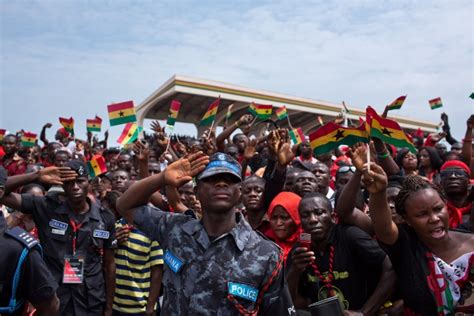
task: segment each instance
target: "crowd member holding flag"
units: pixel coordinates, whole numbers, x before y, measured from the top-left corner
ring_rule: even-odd
[[[384,244],[388,255],[392,261],[400,286],[400,293],[404,302],[405,314],[412,315],[453,315],[457,312],[465,312],[471,315],[474,311],[474,306],[462,306],[467,292],[463,291],[464,287],[474,280],[473,270],[474,264],[474,235],[457,232],[449,231],[449,216],[446,205],[446,199],[444,193],[437,186],[418,176],[407,176],[395,202],[396,211],[402,216],[406,224],[396,225],[393,221],[386,197],[387,178],[382,168],[372,162],[369,172],[366,165],[364,171],[363,179],[365,187],[370,193],[369,205],[371,217],[378,240]]]

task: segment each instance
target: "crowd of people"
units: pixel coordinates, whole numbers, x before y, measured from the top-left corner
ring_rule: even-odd
[[[90,133],[83,142],[61,128],[52,142],[47,139],[46,132],[53,125],[45,124],[35,147],[23,147],[20,133],[5,135],[0,145],[0,280],[0,314],[25,315],[385,315],[474,315],[474,234],[473,181],[474,177],[473,142],[474,114],[467,117],[465,137],[459,142],[451,134],[447,115],[442,114],[443,132],[412,136],[418,153],[384,143],[373,137],[369,144],[342,145],[330,152],[314,155],[308,138],[292,145],[288,130],[271,125],[259,136],[252,131],[253,116],[247,113],[218,134],[211,128],[197,138],[168,135],[157,121],[134,143],[123,148],[108,147],[108,134],[101,142]],[[95,176],[87,162],[97,155],[104,157],[107,171]]]

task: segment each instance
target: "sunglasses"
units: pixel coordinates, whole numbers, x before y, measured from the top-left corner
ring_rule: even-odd
[[[447,169],[440,172],[440,176],[443,178],[449,177],[452,175],[459,178],[460,177],[469,177],[468,173],[464,170],[460,169]]]
[[[350,172],[355,173],[356,169],[354,166],[341,166],[337,171],[337,173],[342,174],[346,173],[350,171]]]

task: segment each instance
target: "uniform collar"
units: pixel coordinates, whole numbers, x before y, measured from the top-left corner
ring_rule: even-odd
[[[234,228],[228,233],[224,234],[216,239],[214,242],[228,235],[231,235],[235,243],[237,248],[241,251],[243,251],[249,239],[252,229],[248,223],[244,220],[241,213],[236,213],[236,224]],[[198,222],[193,220],[190,220],[183,224],[182,227],[183,231],[189,235],[194,236],[195,240],[204,248],[207,249],[211,243],[208,235],[201,221]]]
[[[86,213],[86,217],[85,221],[87,221],[87,219],[92,219],[98,221],[100,221],[100,206],[95,202],[94,202],[87,197],[87,202],[89,205],[89,212]],[[68,214],[73,211],[71,211],[67,202],[63,202],[59,207],[54,210],[55,213],[62,214]]]

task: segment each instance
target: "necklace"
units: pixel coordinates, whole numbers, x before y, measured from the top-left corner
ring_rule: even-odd
[[[321,273],[315,261],[312,262],[311,265],[315,274],[325,285],[328,288],[330,297],[331,296],[335,296],[334,291],[332,286],[332,282],[334,278],[333,270],[334,258],[334,254],[335,248],[333,244],[330,246],[329,263],[329,269],[327,275],[325,276]]]

